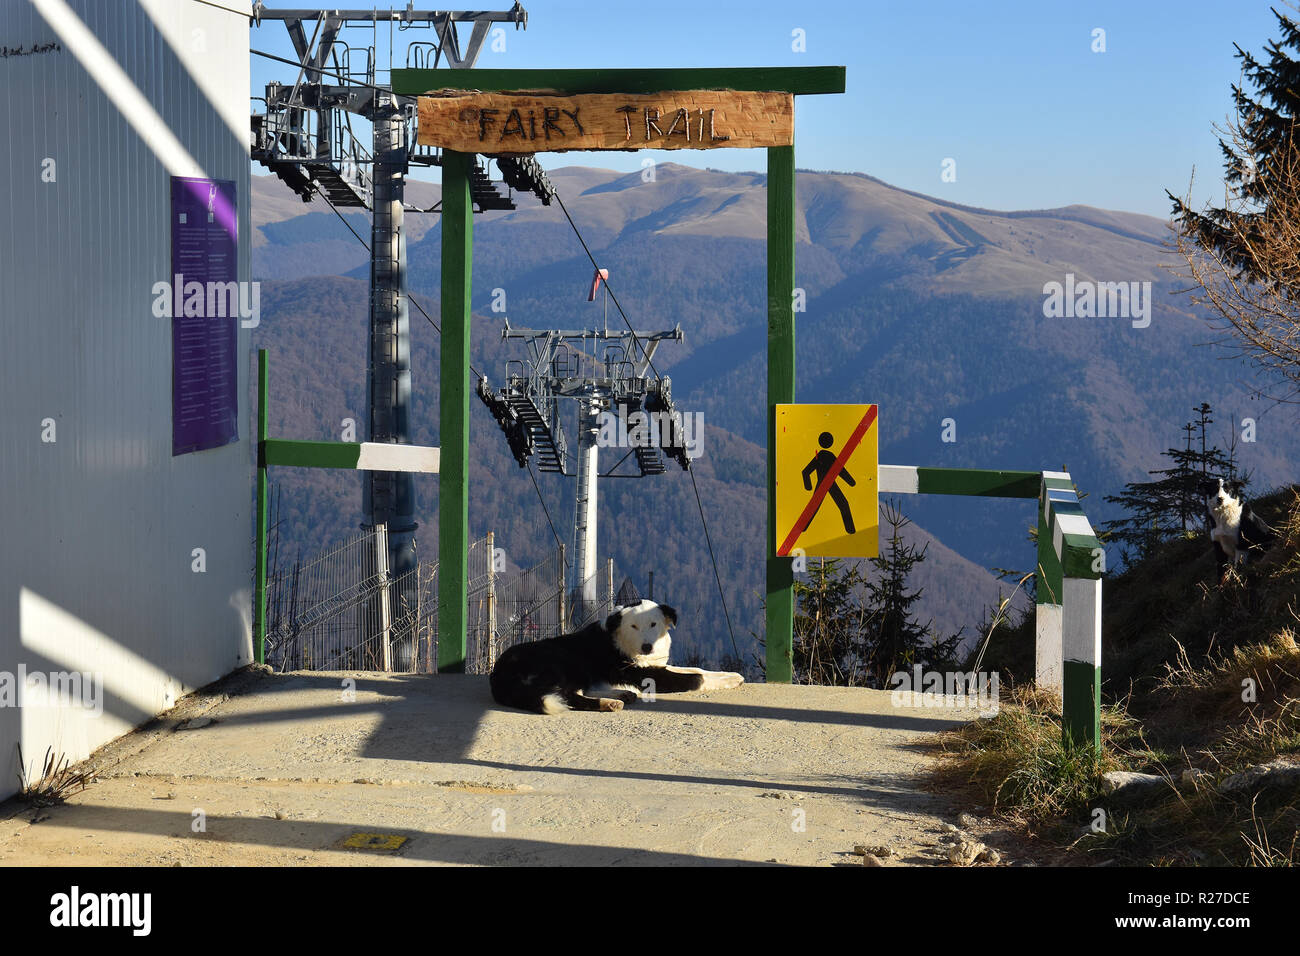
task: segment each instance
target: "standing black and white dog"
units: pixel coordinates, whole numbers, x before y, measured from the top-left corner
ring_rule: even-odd
[[[618,609],[603,621],[592,623],[579,631],[544,640],[514,645],[501,654],[489,678],[493,698],[501,704],[548,715],[571,710],[616,711],[645,693],[652,694],[737,688],[743,681],[742,674],[669,666],[670,630],[678,622],[675,609],[643,599],[639,604]]]
[[[1228,565],[1243,564],[1262,555],[1264,551],[1278,536],[1254,511],[1241,496],[1241,482],[1226,482],[1221,478],[1203,482],[1201,487],[1211,539],[1214,545],[1217,565],[1221,576]]]

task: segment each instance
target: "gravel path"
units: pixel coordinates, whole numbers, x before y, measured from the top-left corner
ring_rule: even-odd
[[[67,864],[87,865],[654,864],[859,864],[853,844],[885,844],[897,849],[887,865],[941,863],[938,831],[961,810],[917,785],[934,734],[974,715],[966,710],[892,706],[889,693],[862,689],[753,684],[729,691],[663,697],[613,713],[572,713],[548,717],[501,709],[491,701],[485,677],[302,673],[286,675],[243,674],[188,700],[153,724],[106,747],[89,760],[101,773],[97,782],[62,805],[35,811],[12,802],[0,807],[0,865]],[[342,843],[357,831],[406,837],[399,849],[347,848]]]

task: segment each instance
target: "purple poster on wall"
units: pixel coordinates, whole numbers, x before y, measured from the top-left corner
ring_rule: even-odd
[[[236,184],[232,181],[171,177],[171,271],[173,354],[173,456],[218,447],[238,441],[237,342],[241,300],[238,283],[238,229]]]

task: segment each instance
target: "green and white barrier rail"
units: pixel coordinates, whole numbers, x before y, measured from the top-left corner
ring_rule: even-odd
[[[261,463],[267,465],[438,474],[440,461],[440,448],[369,442],[355,443],[268,439],[261,441]]]
[[[1039,499],[1035,668],[1036,685],[1061,693],[1063,739],[1100,750],[1101,577],[1105,569],[1104,552],[1082,508],[1069,473],[936,468],[880,465],[878,471],[879,494],[936,494],[1029,499]]]
[[[1068,472],[1043,472],[1039,504],[1036,672],[1039,685],[1059,689],[1062,696],[1063,730],[1070,739],[1100,747],[1101,580],[1105,567],[1104,552],[1081,506]]]
[[[268,437],[269,365],[267,350],[258,351],[258,431],[256,560],[253,620],[254,656],[257,663],[265,663],[267,586],[268,488],[267,468],[272,465],[281,466],[438,474],[440,465],[440,448],[369,442],[355,443],[272,439]]]

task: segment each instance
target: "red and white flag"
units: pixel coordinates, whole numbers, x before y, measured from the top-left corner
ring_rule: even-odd
[[[609,269],[596,269],[594,273],[588,299],[589,303],[595,301],[596,294],[602,282],[608,280],[609,276]]]

